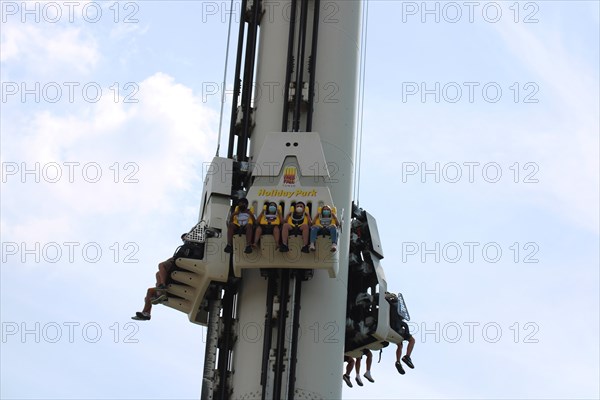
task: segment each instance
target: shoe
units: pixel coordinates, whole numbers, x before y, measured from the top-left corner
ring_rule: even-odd
[[[280,247],[280,252],[289,252],[289,247],[287,245],[283,244]]]
[[[253,250],[251,245],[247,245],[245,248],[244,252],[245,254],[249,254],[252,253]]]
[[[369,381],[372,383],[374,383],[375,382],[370,373],[370,371],[367,371],[363,376]]]
[[[330,251],[333,252],[337,251],[337,244],[333,243],[331,247]]]
[[[305,253],[309,253],[309,247],[310,246],[306,245],[301,248],[301,252]]]
[[[309,247],[309,250],[314,252],[315,250],[316,252],[316,248],[314,243],[311,243]]]
[[[351,382],[350,376],[345,374],[344,373],[343,378],[344,381],[351,389],[353,386]]]
[[[414,366],[410,357],[405,355],[406,356],[402,357],[402,360],[409,368],[414,369]]]
[[[156,296],[152,299],[151,298],[151,303],[154,305],[161,303],[167,300],[168,298],[166,294],[164,293],[163,293]]]
[[[224,249],[224,252],[228,253],[232,253],[233,247],[232,249],[232,245],[228,244]]]
[[[360,377],[361,376],[356,376],[355,381],[356,379],[356,381],[359,386],[363,386],[363,383]]]
[[[401,363],[397,361],[398,362],[395,362],[396,369],[397,369],[400,374],[404,375],[405,373],[404,369],[402,367]]]
[[[134,320],[137,320],[146,321],[151,319],[151,316],[149,315],[147,315],[141,312],[136,312],[136,314],[134,317],[130,317]]]

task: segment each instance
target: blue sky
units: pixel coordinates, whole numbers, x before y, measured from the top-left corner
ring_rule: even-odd
[[[342,391],[345,399],[448,398],[599,398],[599,343],[599,2],[589,1],[478,2],[471,11],[463,2],[427,2],[428,10],[439,10],[439,15],[425,13],[422,2],[370,1],[360,194],[360,205],[377,217],[385,255],[383,262],[390,289],[404,293],[417,341],[413,357],[416,368],[399,377],[393,366],[393,350],[383,351],[381,362],[372,368],[376,383]],[[150,323],[133,323],[129,317],[141,307],[146,287],[153,285],[156,264],[173,254],[180,233],[192,226],[197,218],[204,166],[216,152],[221,91],[213,91],[222,81],[229,1],[75,2],[72,21],[66,2],[27,2],[33,14],[24,13],[21,2],[2,1],[1,54],[2,267],[0,287],[2,332],[0,397],[9,399],[91,398],[199,398],[205,331],[176,311],[156,306]]]

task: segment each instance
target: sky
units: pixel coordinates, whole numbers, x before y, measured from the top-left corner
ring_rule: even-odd
[[[401,2],[369,0],[359,204],[377,218],[384,254],[383,264],[390,290],[403,293],[411,316],[410,326],[417,343],[412,358],[416,368],[401,377],[394,368],[394,352],[387,348],[371,370],[376,383],[342,390],[344,399],[596,399],[600,397],[599,124],[600,14],[598,1]],[[47,2],[1,1],[0,63],[1,93],[1,233],[0,306],[2,329],[0,363],[2,399],[199,399],[206,330],[172,309],[156,306],[148,323],[129,319],[141,307],[146,288],[154,284],[155,265],[172,255],[181,234],[196,223],[205,167],[216,153],[230,1]],[[231,93],[226,90],[226,110],[230,109]],[[233,19],[239,21],[238,1]],[[220,141],[226,149],[227,131]]]

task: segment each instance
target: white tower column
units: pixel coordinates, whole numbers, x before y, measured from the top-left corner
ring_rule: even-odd
[[[357,0],[321,1],[316,70],[316,91],[312,131],[319,133],[330,176],[328,185],[339,216],[343,221],[339,242],[339,271],[336,278],[330,278],[325,270],[315,270],[313,279],[302,283],[302,295],[294,399],[341,399],[341,379],[344,344],[351,204],[352,200],[357,100],[361,10],[361,1]],[[255,102],[255,125],[251,138],[251,161],[255,160],[268,134],[281,131],[287,51],[291,0],[272,2],[261,22],[256,85],[261,91]],[[260,275],[258,269],[243,270],[238,299],[238,336],[233,352],[232,399],[255,399],[261,397],[262,389],[260,384],[267,283]],[[306,61],[310,55],[314,1],[310,1],[306,44]],[[308,85],[309,75],[305,69],[303,81]],[[303,117],[300,131],[304,130],[305,122]]]

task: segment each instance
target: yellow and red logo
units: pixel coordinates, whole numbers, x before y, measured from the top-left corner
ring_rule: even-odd
[[[289,167],[285,167],[284,171],[283,182],[284,185],[291,185],[291,186],[295,185],[296,181],[296,167],[294,166],[287,166]]]

